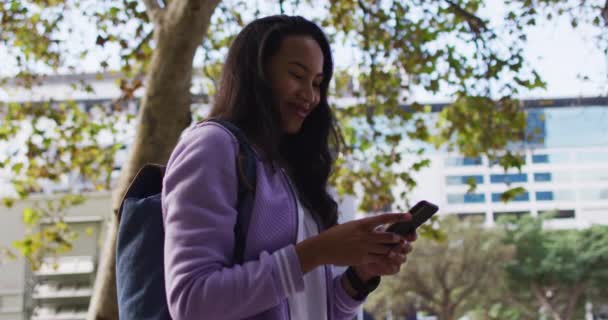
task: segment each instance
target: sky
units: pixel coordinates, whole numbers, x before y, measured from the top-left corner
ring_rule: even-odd
[[[547,83],[546,90],[540,89],[521,93],[519,98],[551,98],[608,95],[608,57],[597,45],[593,36],[598,33],[599,29],[581,25],[576,29],[572,29],[566,16],[548,22],[544,21],[529,29],[528,38],[524,53],[530,66],[537,70]],[[489,18],[491,28],[500,25],[504,14],[504,1],[488,0],[488,6],[481,9],[480,16]],[[437,94],[431,94],[420,89],[415,89],[411,96],[418,101],[429,103],[450,101],[447,91]],[[334,44],[334,57],[341,57],[335,61],[338,67],[351,67],[356,64],[353,61],[353,51],[349,48],[340,47]],[[103,55],[92,56],[81,63],[83,70],[89,72],[93,71],[90,66],[97,66]],[[95,39],[96,32],[94,28],[83,28],[78,29],[80,39]],[[0,77],[15,72],[15,68],[4,64],[0,69]],[[7,50],[0,45],[0,59],[6,61]],[[84,23],[81,16],[76,15],[69,18]],[[590,77],[587,81],[582,80],[581,76]],[[261,1],[262,5],[268,5],[268,2]],[[86,40],[92,45],[93,40]]]
[[[524,48],[524,55],[527,63],[536,70],[547,83],[547,90],[541,89],[521,93],[520,98],[552,98],[608,95],[608,57],[598,46],[593,36],[601,32],[598,28],[582,25],[573,30],[567,17],[561,17],[552,21],[542,21],[537,25],[528,29],[528,40]],[[491,27],[501,24],[505,8],[503,1],[490,0],[487,7],[481,9],[480,15],[489,19]],[[440,95],[434,95],[421,91],[416,91],[415,95],[419,101],[430,102],[439,101],[443,102],[450,101],[449,97]],[[578,76],[585,76],[590,77],[588,81],[581,80]]]

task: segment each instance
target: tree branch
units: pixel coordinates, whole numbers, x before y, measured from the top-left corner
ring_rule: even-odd
[[[532,283],[532,286],[533,292],[536,297],[541,303],[553,317],[553,318],[557,320],[561,320],[561,316],[559,312],[555,308],[547,298],[546,295],[546,290],[536,283]]]
[[[147,14],[150,20],[151,21],[155,24],[157,23],[159,19],[159,15],[161,14],[163,9],[160,5],[158,1],[159,0],[143,0],[144,6],[145,4]]]
[[[564,319],[571,319],[573,313],[577,303],[581,295],[586,288],[586,282],[582,281],[584,282],[579,282],[577,283],[569,296],[568,302],[564,311]]]
[[[529,318],[538,318],[537,315],[537,310],[531,309],[530,308],[526,303],[524,303],[515,297],[512,293],[507,291],[506,294],[505,298],[507,302],[513,305],[516,305],[519,309],[521,311]],[[497,302],[502,302],[502,300],[498,298]]]
[[[456,3],[450,0],[445,0],[456,14],[462,16],[467,22],[469,26],[474,33],[478,35],[483,31],[487,31],[488,28],[485,22],[479,17],[463,8]]]

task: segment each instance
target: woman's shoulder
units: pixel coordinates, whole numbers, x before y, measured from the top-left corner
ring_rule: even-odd
[[[180,145],[202,145],[214,148],[219,148],[215,151],[225,150],[229,145],[234,152],[238,147],[238,143],[235,136],[226,128],[217,122],[205,121],[196,124],[185,132],[180,140]]]

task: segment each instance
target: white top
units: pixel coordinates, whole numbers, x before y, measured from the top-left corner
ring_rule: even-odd
[[[325,268],[321,266],[310,271],[304,275],[304,290],[288,296],[288,303],[290,311],[290,320],[327,320],[327,294]],[[317,235],[319,232],[318,226],[309,211],[300,202],[297,198],[298,216],[298,226],[297,243],[307,238]]]

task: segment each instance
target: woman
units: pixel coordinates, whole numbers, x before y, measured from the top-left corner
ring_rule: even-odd
[[[257,165],[256,189],[251,211],[243,264],[236,264],[233,259],[238,177],[236,168],[237,142],[230,132],[216,122],[203,122],[187,133],[177,145],[168,163],[162,194],[165,230],[165,277],[170,313],[176,319],[351,319],[367,294],[378,284],[379,276],[397,273],[415,239],[415,235],[404,238],[378,230],[377,226],[411,219],[410,214],[385,214],[337,225],[337,205],[327,191],[327,182],[332,168],[335,151],[330,149],[338,140],[327,98],[328,87],[333,73],[333,63],[328,41],[317,25],[301,17],[272,16],[253,21],[242,30],[231,45],[223,71],[222,81],[210,116],[232,122],[243,131],[255,150]],[[348,274],[333,274],[331,265],[350,266]]]

